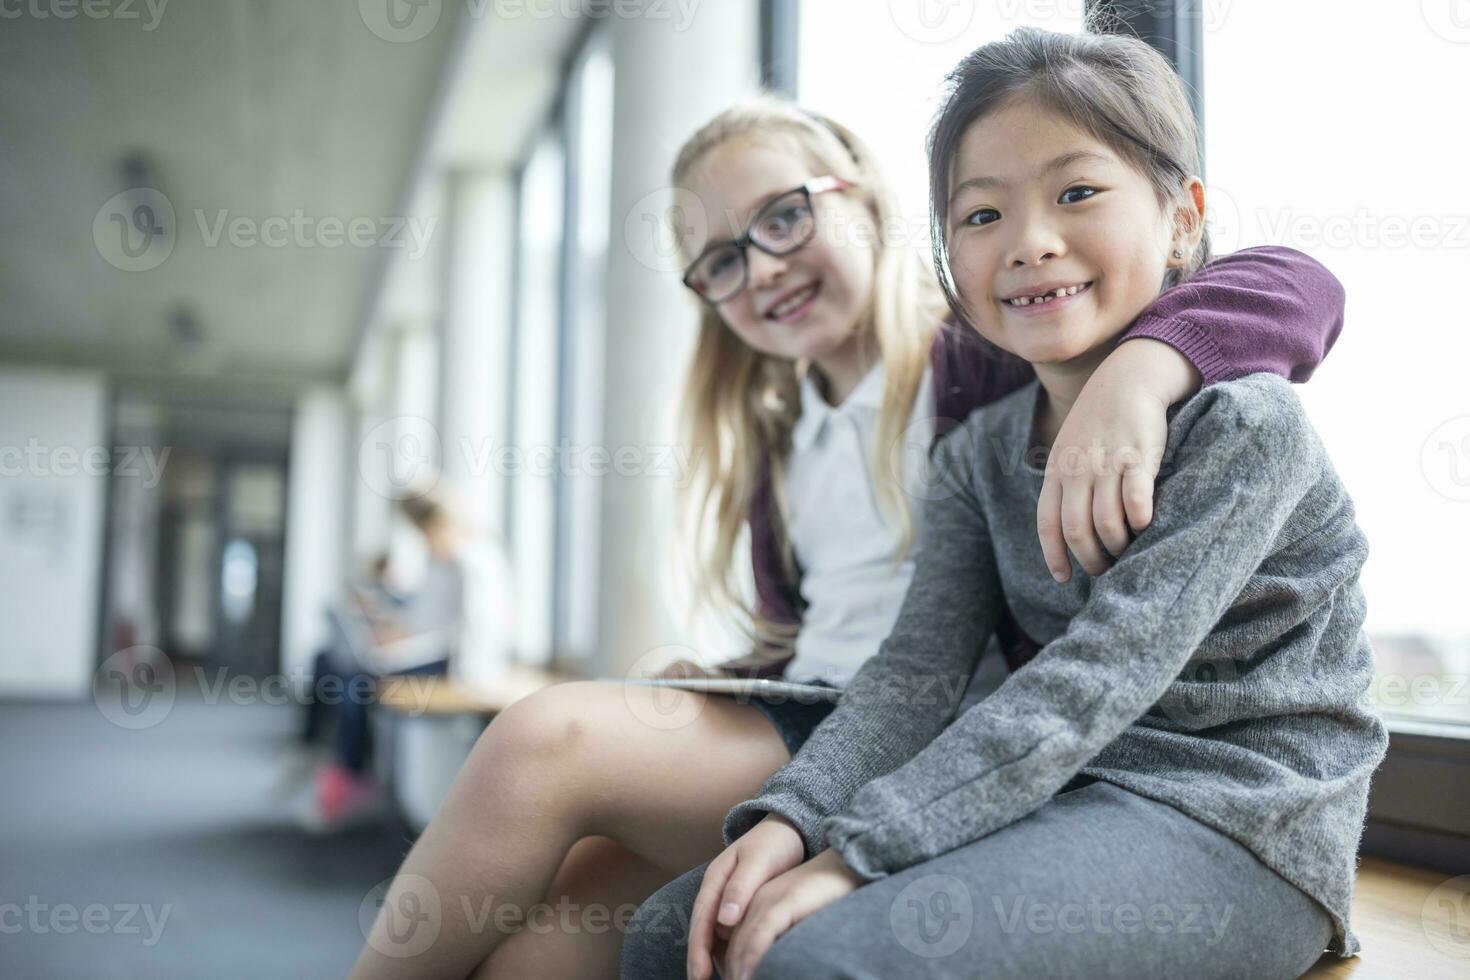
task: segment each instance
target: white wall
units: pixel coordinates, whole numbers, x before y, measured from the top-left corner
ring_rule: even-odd
[[[0,369],[0,696],[87,697],[94,668],[106,475],[115,461],[108,441],[106,386],[100,374]]]
[[[304,392],[295,405],[291,442],[287,504],[288,519],[282,603],[282,670],[290,678],[308,674],[313,656],[329,639],[324,607],[340,593],[346,575],[347,531],[344,491],[350,484],[348,451],[352,443],[352,422],[344,392],[321,386]]]

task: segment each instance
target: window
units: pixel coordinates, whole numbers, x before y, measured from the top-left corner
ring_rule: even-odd
[[[1453,20],[1451,2],[1374,5],[1371,16],[1353,16],[1339,4],[1206,5],[1203,25],[1209,208],[1218,252],[1267,243],[1296,247],[1323,262],[1347,287],[1346,327],[1328,362],[1299,392],[1353,499],[1372,552],[1361,579],[1379,670],[1377,700],[1386,718],[1470,724],[1470,608],[1464,600],[1466,555],[1470,553],[1470,404],[1464,396],[1470,337],[1456,294],[1470,259],[1470,192],[1462,174],[1470,143],[1466,128],[1451,121],[1451,104],[1465,88],[1470,22]],[[1402,98],[1406,78],[1423,98]],[[1291,64],[1290,75],[1268,68]]]
[[[602,589],[599,546],[602,499],[602,479],[571,464],[589,447],[601,443],[602,379],[607,287],[606,278],[611,184],[608,162],[612,156],[613,64],[603,32],[591,33],[573,60],[566,84],[562,133],[567,149],[567,214],[563,277],[560,437],[577,455],[568,457],[559,479],[555,646],[578,659],[597,651],[600,640],[598,605]]]
[[[1029,3],[946,3],[929,0],[857,4],[842,0],[801,0],[799,18],[799,56],[796,96],[804,106],[827,114],[852,129],[877,154],[886,177],[895,187],[912,243],[928,255],[926,134],[939,105],[944,77],[964,55],[984,43],[999,39],[1016,27],[1033,26],[1062,31],[1081,30],[1082,2]]]
[[[555,134],[548,132],[537,142],[518,179],[517,273],[512,376],[511,443],[523,456],[510,481],[506,524],[517,599],[517,651],[524,662],[545,663],[552,651],[552,601],[554,580],[555,466],[545,464],[557,441],[558,362],[560,357],[560,283],[565,175],[564,156]]]
[[[521,170],[517,189],[518,231],[512,420],[512,443],[522,457],[508,499],[511,554],[517,589],[520,657],[529,662],[552,663],[556,654],[582,655],[597,648],[599,581],[598,530],[601,502],[598,479],[575,470],[584,448],[600,441],[601,380],[609,229],[613,66],[604,35],[595,30],[586,35],[570,63],[562,93],[545,130]]]

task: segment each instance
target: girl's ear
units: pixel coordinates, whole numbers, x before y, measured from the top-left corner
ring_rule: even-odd
[[[1183,201],[1173,211],[1174,234],[1167,263],[1167,267],[1185,267],[1204,234],[1205,198],[1204,186],[1199,176],[1191,176],[1185,181]]]

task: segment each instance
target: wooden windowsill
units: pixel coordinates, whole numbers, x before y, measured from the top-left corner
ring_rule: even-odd
[[[1454,875],[1405,866],[1374,858],[1363,858],[1359,871],[1352,909],[1352,924],[1364,950],[1357,958],[1342,959],[1333,954],[1326,955],[1304,976],[1318,980],[1350,977],[1354,980],[1399,980],[1408,976],[1419,980],[1462,979],[1470,975],[1470,936],[1465,933],[1466,922],[1456,920],[1457,911],[1470,901],[1470,891],[1462,881],[1455,890],[1458,902],[1428,902],[1432,892]]]

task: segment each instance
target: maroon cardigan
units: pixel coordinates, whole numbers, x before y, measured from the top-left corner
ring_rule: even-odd
[[[1199,370],[1205,385],[1267,370],[1299,383],[1307,380],[1333,346],[1343,326],[1345,295],[1340,282],[1321,264],[1296,249],[1266,245],[1222,256],[1195,273],[1189,280],[1160,294],[1119,339],[1153,338],[1168,343],[1187,357]],[[930,352],[936,421],[935,440],[963,421],[971,412],[1016,390],[1036,377],[1028,363],[993,346],[949,318],[937,332]],[[799,627],[805,605],[800,593],[800,568],[795,579],[788,575],[777,542],[777,514],[767,469],[760,474],[749,514],[758,615],[769,623]],[[1039,645],[1019,629],[1007,611],[996,631],[1009,667],[1015,670],[1039,651]],[[721,665],[729,671],[750,676],[779,675],[791,657],[763,662],[758,654]]]

